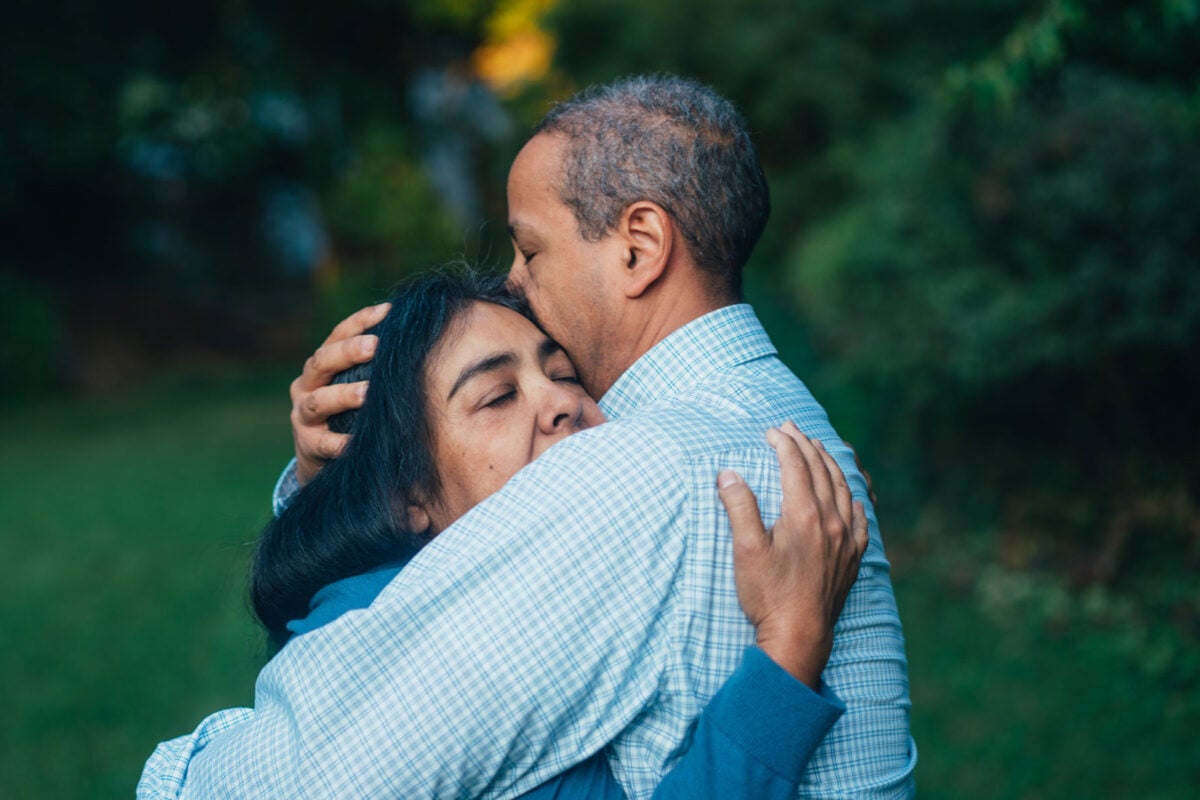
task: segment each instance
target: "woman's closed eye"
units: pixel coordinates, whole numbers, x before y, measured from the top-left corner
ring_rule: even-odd
[[[485,399],[483,406],[489,408],[497,408],[502,407],[516,398],[516,391],[511,388],[496,392]]]

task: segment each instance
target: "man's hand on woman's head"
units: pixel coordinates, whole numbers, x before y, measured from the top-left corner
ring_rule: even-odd
[[[728,469],[718,476],[719,494],[731,520],[736,586],[741,607],[756,629],[758,646],[782,667],[809,686],[816,688],[832,647],[833,629],[858,570],[868,539],[867,519],[861,502],[853,501],[844,475],[822,446],[807,439],[790,421],[781,428],[769,430],[767,436],[780,461],[783,496],[781,515],[769,531],[765,529],[754,493],[740,476]]]
[[[328,425],[329,418],[341,412],[362,407],[368,383],[361,382],[331,385],[332,378],[345,370],[370,360],[374,354],[379,338],[362,332],[381,322],[389,310],[391,304],[383,303],[359,310],[338,324],[324,342],[305,363],[301,375],[291,383],[290,394],[292,403],[291,424],[295,445],[297,479],[302,484],[309,482],[326,462],[341,455],[349,436],[332,432]]]

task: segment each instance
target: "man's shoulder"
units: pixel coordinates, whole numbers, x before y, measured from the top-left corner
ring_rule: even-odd
[[[760,443],[767,428],[778,425],[795,416],[822,410],[804,384],[773,355],[743,363],[710,375],[706,379],[636,411],[619,421],[631,430],[645,431],[646,436],[664,436],[676,443],[681,457],[686,459]]]
[[[547,471],[567,467],[573,470],[641,469],[680,477],[689,467],[705,463],[725,452],[763,447],[766,428],[779,425],[806,409],[820,410],[804,386],[775,359],[773,364],[747,365],[712,378],[590,430],[584,431],[560,442],[526,470]]]

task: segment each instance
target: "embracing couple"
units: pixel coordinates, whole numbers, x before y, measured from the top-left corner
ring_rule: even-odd
[[[781,362],[750,307],[740,302],[741,271],[770,213],[767,184],[742,119],[727,101],[689,80],[634,78],[586,91],[550,110],[511,166],[507,214],[515,253],[507,284],[446,272],[423,277],[337,327],[292,386],[297,458],[276,487],[276,517],[262,534],[250,580],[255,610],[279,650],[259,674],[254,709],[226,709],[207,718],[193,733],[158,745],[137,788],[143,797],[790,797],[907,797],[913,794],[908,688],[902,632],[867,485],[815,399]]]

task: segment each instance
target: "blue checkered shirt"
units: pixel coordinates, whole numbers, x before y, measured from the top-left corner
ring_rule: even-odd
[[[292,641],[260,672],[254,710],[221,711],[193,735],[159,745],[138,788],[145,797],[169,793],[186,778],[183,796],[362,797],[513,797],[606,747],[613,772],[632,798],[646,798],[680,753],[699,713],[736,666],[754,634],[737,604],[727,520],[715,489],[715,476],[726,467],[740,472],[758,495],[765,517],[777,516],[781,498],[777,463],[764,431],[790,418],[836,456],[857,498],[867,503],[871,541],[837,627],[824,679],[848,708],[811,760],[800,792],[803,797],[910,797],[916,753],[909,731],[909,698],[903,637],[877,524],[855,461],[808,390],[781,362],[749,305],[718,309],[673,333],[626,371],[600,403],[611,421],[559,443],[429,544],[369,606]]]

